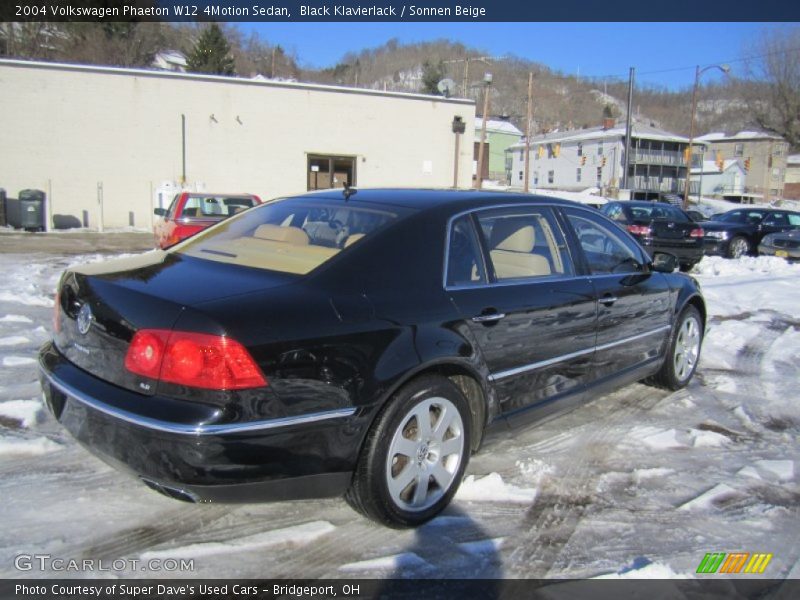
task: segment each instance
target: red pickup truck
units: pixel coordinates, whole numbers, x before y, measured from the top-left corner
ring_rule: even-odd
[[[223,194],[215,193],[183,192],[176,195],[168,209],[156,208],[153,213],[160,218],[154,223],[154,233],[156,246],[163,249],[172,245],[236,213],[261,203],[261,199],[257,196],[252,194]]]

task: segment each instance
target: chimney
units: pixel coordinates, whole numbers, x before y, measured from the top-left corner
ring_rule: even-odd
[[[611,117],[604,117],[603,120],[603,125],[602,123],[603,130],[607,130],[613,128],[615,125],[615,119]]]

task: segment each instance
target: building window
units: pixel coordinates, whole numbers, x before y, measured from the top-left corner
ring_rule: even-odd
[[[582,155],[583,157],[583,146],[581,142],[580,141],[577,145],[577,156],[581,157]]]
[[[770,195],[773,196],[778,196],[778,189],[770,189]]]
[[[580,167],[579,166],[576,170],[576,182],[581,182],[581,171],[582,171]]]
[[[549,184],[553,184],[554,182],[554,172],[555,171],[552,170],[548,171],[548,182]]]
[[[541,146],[537,145],[535,148],[535,160],[539,160],[541,156]]]
[[[774,146],[773,151],[773,155],[776,156],[783,156],[785,148],[786,147],[782,144],[778,144]]]
[[[537,171],[534,175],[533,182],[534,186],[538,185],[539,179],[539,175]]]
[[[771,170],[771,174],[772,180],[778,181],[779,180],[781,173],[781,169],[779,168],[774,168]]]
[[[519,154],[519,160],[524,160],[524,149],[520,149]]]
[[[604,151],[603,146],[603,142],[601,139],[598,143],[598,150],[597,154],[599,155],[603,155]]]
[[[734,156],[737,157],[742,157],[744,154],[744,144],[742,143],[736,143],[734,146]]]
[[[519,171],[519,177],[518,177],[520,181],[522,181],[524,177],[524,173],[523,171]]]
[[[602,167],[597,167],[596,171],[598,172],[596,174],[597,182],[599,185],[602,181]]]

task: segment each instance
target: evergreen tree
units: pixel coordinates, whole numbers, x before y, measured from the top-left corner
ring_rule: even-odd
[[[222,30],[216,23],[212,23],[203,31],[187,61],[187,71],[223,75],[234,75],[234,61],[230,54],[231,48]]]
[[[445,66],[441,58],[438,62],[434,63],[427,60],[423,62],[422,71],[422,93],[434,95],[441,95],[438,89],[438,84],[444,77],[446,70]]]

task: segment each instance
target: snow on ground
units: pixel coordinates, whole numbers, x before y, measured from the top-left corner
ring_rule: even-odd
[[[195,569],[184,572],[125,570],[114,574],[129,577],[445,577],[666,578],[693,577],[706,552],[773,552],[767,577],[800,577],[800,486],[798,482],[800,419],[800,300],[800,266],[769,258],[729,260],[706,258],[693,270],[708,300],[708,328],[697,376],[685,390],[672,393],[638,383],[596,398],[574,411],[491,441],[471,460],[464,483],[446,513],[416,530],[392,530],[366,521],[339,499],[244,505],[184,504],[156,494],[131,477],[104,465],[75,443],[42,407],[35,362],[36,350],[49,336],[54,285],[65,266],[103,258],[99,255],[3,255],[4,277],[0,290],[0,489],[5,517],[0,522],[0,577],[41,576],[42,572],[14,572],[13,557],[21,553],[44,552],[62,558],[192,558]]]

